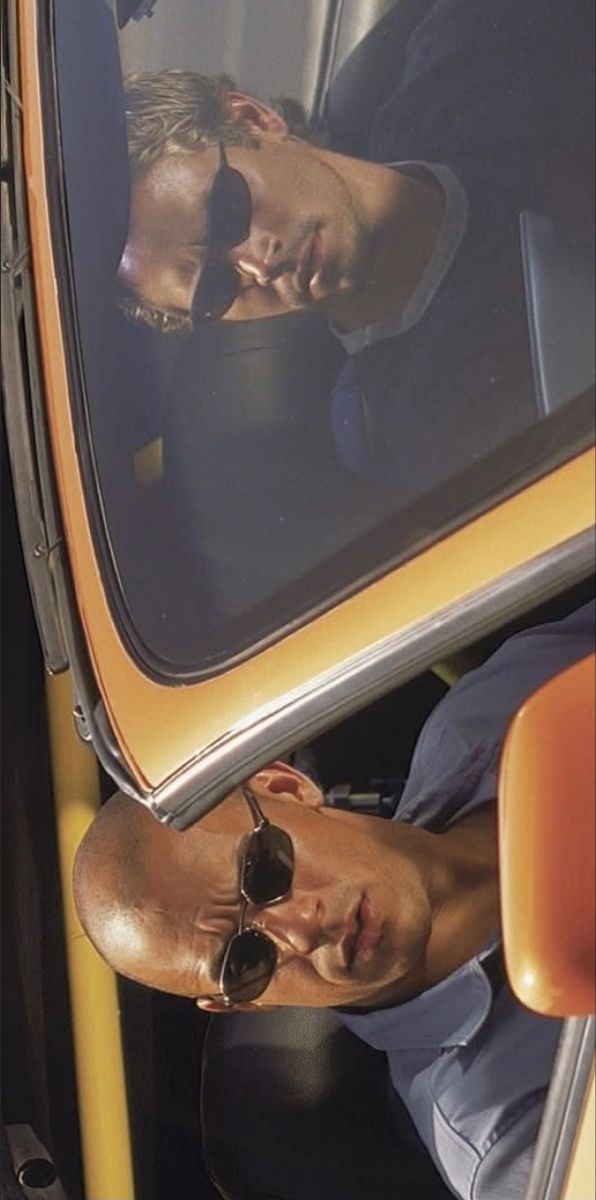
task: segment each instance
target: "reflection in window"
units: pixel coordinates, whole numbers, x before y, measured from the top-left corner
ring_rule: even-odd
[[[169,336],[126,319],[117,307],[116,266],[127,242],[127,286],[139,286],[138,182],[147,183],[147,164],[204,181],[195,194],[172,192],[179,206],[160,226],[152,208],[150,278],[142,280],[155,305],[167,280],[191,278],[191,221],[207,226],[198,201],[209,193],[214,171],[191,145],[168,142],[163,156],[143,91],[128,90],[127,105],[141,112],[128,228],[126,143],[116,33],[56,24],[60,117],[84,389],[78,428],[99,549],[116,615],[145,665],[167,678],[199,673],[231,659],[361,585],[578,451],[592,437],[593,307],[590,128],[590,76],[583,16],[569,22],[564,7],[537,0],[505,7],[497,22],[484,7],[470,5],[465,27],[447,21],[449,5],[426,5],[409,15],[398,4],[357,44],[343,41],[342,62],[317,22],[320,7],[307,1],[290,6],[302,32],[288,43],[288,4],[269,9],[266,56],[245,6],[159,6],[152,21],[126,25],[119,37],[125,71],[174,68],[213,75],[231,67],[225,14],[234,10],[234,68],[246,89],[267,97],[277,84],[269,72],[284,63],[327,146],[267,138],[295,109],[280,105],[260,131],[260,147],[231,138],[229,165],[244,172],[252,198],[251,229],[273,237],[266,269],[250,240],[238,250],[229,210],[210,258],[215,289],[229,285],[222,263],[234,262],[243,280],[235,305],[259,278],[255,312],[266,294],[273,312],[302,296],[306,310],[250,321],[222,322]],[[412,240],[389,237],[390,254],[374,257],[379,233],[349,222],[355,159],[325,158],[331,150],[392,166]],[[239,203],[238,183],[220,177],[215,198],[225,207]],[[337,280],[348,266],[354,271],[345,309]],[[274,286],[282,251],[289,256],[284,289]],[[176,76],[180,105],[193,81]],[[188,127],[179,121],[171,137],[188,139]],[[347,335],[341,318],[362,315]],[[351,267],[346,247],[363,252]],[[149,188],[142,202],[161,202]],[[386,312],[387,289],[396,311]]]

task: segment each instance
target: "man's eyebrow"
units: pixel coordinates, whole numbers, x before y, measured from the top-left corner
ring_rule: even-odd
[[[219,947],[214,949],[204,965],[211,979],[215,980],[218,987],[224,959],[229,943],[238,931],[238,914],[237,912],[232,931]],[[247,833],[240,838],[237,849],[238,874],[237,891],[237,898],[235,902],[238,906],[239,912],[243,911],[243,898],[240,888],[240,878],[244,856],[252,835]],[[195,1000],[210,1000],[218,997],[211,993],[197,996]]]
[[[196,1003],[206,1001],[218,1000],[222,998],[219,981],[224,957],[229,938],[222,948],[214,950],[207,960],[202,963],[202,969],[207,971],[210,979],[214,981],[214,989],[208,992],[195,993],[193,997]]]
[[[204,963],[204,969],[206,969],[211,979],[215,981],[218,988],[222,968],[225,955],[230,942],[238,931],[238,918],[236,915],[232,930],[228,936],[221,940],[220,944],[216,946]],[[242,905],[242,898],[239,892],[239,905]]]
[[[207,964],[207,968],[209,973],[209,977],[215,981],[219,987],[219,981],[225,955],[230,939],[226,939],[225,943],[219,949],[215,949],[209,958]]]
[[[188,313],[174,310],[162,310],[148,303],[129,290],[121,288],[118,293],[117,302],[119,310],[131,321],[145,324],[151,328],[163,333],[180,332],[190,332],[193,328],[192,320]]]

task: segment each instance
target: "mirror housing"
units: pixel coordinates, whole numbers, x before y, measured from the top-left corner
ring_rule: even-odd
[[[541,1014],[559,1017],[589,1015],[595,1010],[595,655],[580,661],[544,685],[525,702],[509,726],[502,755],[499,784],[499,844],[501,868],[501,900],[505,961],[511,986],[522,1003]]]

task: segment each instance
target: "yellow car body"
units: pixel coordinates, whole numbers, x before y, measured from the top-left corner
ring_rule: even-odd
[[[461,517],[418,546],[324,599],[315,598],[309,612],[210,670],[167,681],[141,665],[116,618],[93,527],[71,394],[54,230],[50,217],[47,118],[40,82],[40,9],[32,0],[20,0],[18,7],[19,85],[27,216],[45,410],[60,526],[59,543],[24,547],[59,592],[69,582],[71,601],[61,610],[67,659],[74,643],[80,646],[100,702],[101,720],[93,727],[94,712],[83,712],[83,729],[117,782],[161,819],[183,829],[257,768],[444,659],[449,658],[520,614],[590,576],[593,570],[595,516],[594,449],[586,436],[559,445],[528,475],[470,512],[462,502]],[[524,726],[540,719],[523,709],[510,733],[503,770],[501,843],[506,951],[510,978],[522,1001],[543,1012],[585,1019],[594,1011],[583,962],[556,962],[563,936],[547,938],[557,900],[551,886],[556,822],[545,828],[538,843],[527,812],[519,827],[520,800],[534,780],[533,801],[539,811],[542,783],[551,781],[550,812],[555,812],[562,777],[542,755],[542,735],[528,735]],[[104,1189],[132,1187],[126,1149],[118,1158],[121,1183],[105,1182],[100,1163],[114,1162],[113,1138],[126,1135],[114,984],[106,974],[92,996],[76,980],[86,973],[88,948],[73,947],[73,1004],[83,1014],[79,1031],[80,1074],[97,1079],[106,1066],[106,1091],[119,1097],[114,1126],[98,1133],[97,1088],[80,1087],[81,1112],[89,1108],[87,1199],[115,1200]],[[594,1193],[594,1063],[575,1098],[573,1137],[565,1133],[563,1200],[587,1200]],[[69,750],[56,771],[56,792],[65,798],[59,820],[68,826],[61,839],[68,938],[75,943],[82,935],[70,908],[68,876],[75,846],[98,801],[94,777],[80,785],[81,808],[74,813],[68,794]],[[580,941],[587,931],[582,919],[590,893],[590,865],[584,826],[577,826],[564,867],[578,888],[568,894]],[[65,731],[64,718],[70,703],[71,677],[50,681],[55,760],[74,733]],[[591,818],[588,761],[594,743],[587,718],[573,754],[576,765],[587,765],[579,787],[587,829]],[[106,1062],[86,1060],[89,1025],[111,1040]],[[546,980],[558,971],[558,1001],[550,1005]],[[544,741],[556,745],[558,699]],[[575,689],[583,689],[587,716],[592,676],[585,673]],[[551,1196],[543,1175],[531,1198]],[[79,676],[74,672],[75,708],[80,705]],[[531,974],[542,981],[536,991],[527,985]],[[140,488],[145,470],[137,459]],[[151,475],[151,448],[144,455]],[[73,754],[90,755],[80,746]]]

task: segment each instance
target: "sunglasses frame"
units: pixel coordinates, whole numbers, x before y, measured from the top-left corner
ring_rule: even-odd
[[[219,140],[219,165],[211,181],[207,202],[206,259],[195,289],[191,305],[191,314],[193,325],[208,324],[221,319],[233,304],[237,297],[240,289],[240,278],[235,268],[221,259],[222,253],[245,241],[249,234],[252,217],[252,200],[249,187],[242,173],[229,165],[224,143]],[[227,239],[220,240],[213,236],[214,210],[214,200],[215,194],[223,179],[230,174],[240,181],[247,204],[247,219],[242,228],[242,236],[231,241]],[[229,282],[230,288],[221,304],[208,306],[202,305],[202,311],[196,313],[201,296],[201,286],[215,270]]]
[[[262,939],[273,952],[271,971],[263,988],[251,999],[256,999],[266,990],[274,973],[278,955],[277,946],[268,935],[250,925],[245,925],[245,916],[248,905],[255,903],[247,892],[245,885],[245,877],[248,860],[247,854],[252,838],[267,827],[280,832],[289,843],[292,849],[292,876],[287,889],[282,893],[269,900],[258,904],[259,908],[269,907],[286,899],[291,890],[294,870],[292,839],[286,831],[271,823],[262,811],[254,794],[248,785],[241,785],[239,789],[249,807],[255,823],[248,843],[242,855],[240,874],[240,887],[241,899],[237,930],[226,944],[219,972],[219,992],[198,999],[206,1001],[223,1000],[225,1007],[230,1008],[243,1001],[230,995],[224,984],[224,978],[232,949],[237,940],[247,933],[251,934],[253,938]]]

